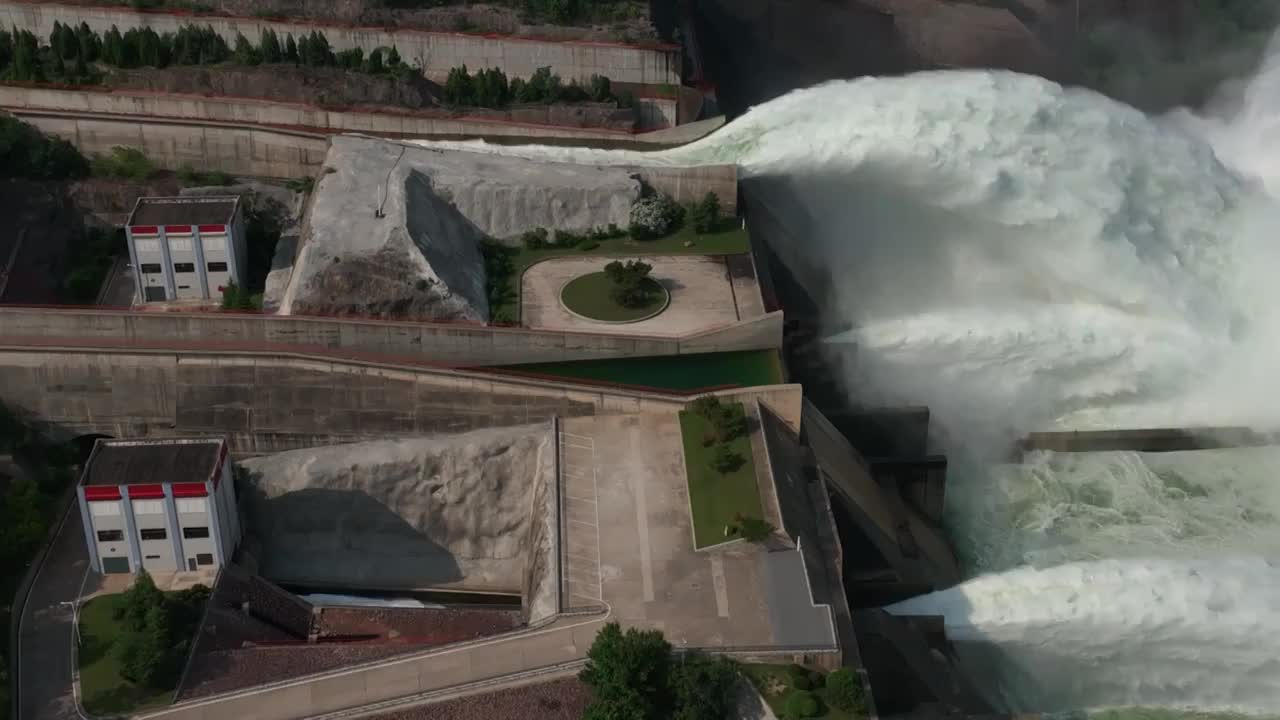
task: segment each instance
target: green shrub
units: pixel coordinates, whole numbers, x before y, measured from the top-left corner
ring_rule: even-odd
[[[827,696],[832,704],[838,708],[847,712],[865,713],[865,698],[863,685],[860,677],[855,671],[849,668],[841,668],[830,673],[826,680]]]
[[[640,240],[664,237],[679,229],[684,216],[684,209],[669,196],[662,194],[655,194],[640,199],[632,206],[630,214],[630,233],[635,239]]]
[[[652,301],[652,289],[653,281],[649,278],[653,266],[639,260],[630,260],[626,262],[614,261],[607,264],[604,271],[612,284],[611,295],[615,302],[624,307],[641,307]]]
[[[154,165],[139,149],[122,146],[114,146],[108,154],[95,156],[91,162],[92,171],[95,176],[121,179],[144,180],[153,176],[157,170]]]
[[[800,690],[810,690],[811,688],[808,671],[800,665],[792,664],[787,669],[789,679],[793,688]],[[739,517],[740,525],[748,519]]]
[[[546,228],[536,228],[522,234],[521,241],[525,248],[529,250],[536,250],[545,248],[548,244],[549,233]]]
[[[712,469],[722,474],[727,474],[735,471],[741,467],[745,462],[744,457],[725,444],[719,444],[713,452],[711,462],[710,462]]]
[[[808,678],[812,689],[822,689],[825,685],[825,675],[817,670],[808,672]],[[772,532],[772,527],[769,531]]]
[[[714,231],[719,226],[721,209],[718,196],[713,192],[708,192],[701,201],[694,203],[691,207],[689,213],[690,220],[696,232],[703,234]]]
[[[765,541],[771,536],[775,529],[771,524],[760,518],[746,516],[738,519],[738,527],[740,535],[750,542],[759,543]],[[815,684],[812,679],[812,675],[806,674],[793,675],[793,685],[800,689],[808,689],[822,687],[820,683]]]
[[[73,179],[83,177],[88,174],[90,167],[88,160],[73,146],[65,140],[45,136],[34,127],[10,116],[0,116],[0,177],[9,177],[42,180]]]
[[[286,182],[286,185],[291,191],[299,193],[309,193],[313,191],[315,179],[309,176],[303,178],[291,179]]]
[[[817,698],[811,693],[805,690],[795,690],[788,696],[784,706],[784,716],[790,720],[797,720],[819,716],[821,709]]]

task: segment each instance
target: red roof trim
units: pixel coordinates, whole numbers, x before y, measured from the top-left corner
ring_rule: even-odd
[[[193,232],[193,226],[189,225],[166,225],[164,228],[166,233],[188,234]]]
[[[174,498],[197,497],[204,497],[208,496],[208,491],[205,483],[175,483],[171,486]]]
[[[131,226],[132,233],[135,235],[153,235],[158,234],[158,226],[143,226],[139,225],[137,226]]]
[[[226,232],[226,224],[210,224],[208,225],[199,225],[198,228],[199,232],[203,233],[208,232],[213,233]]]
[[[118,500],[122,497],[118,486],[88,486],[84,488],[84,494],[87,501],[94,501]]]
[[[158,499],[164,497],[164,490],[162,484],[139,484],[127,486],[128,495],[130,499]]]

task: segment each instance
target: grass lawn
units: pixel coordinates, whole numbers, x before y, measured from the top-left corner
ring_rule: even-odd
[[[611,295],[613,283],[604,272],[595,272],[578,277],[566,284],[561,293],[561,301],[573,312],[588,318],[608,322],[634,322],[652,317],[660,313],[669,301],[669,294],[660,284],[651,279],[645,279],[644,284],[649,298],[645,304],[637,307],[627,307],[616,302]]]
[[[785,703],[787,698],[794,690],[788,665],[762,664],[741,664],[740,669],[761,694],[769,706],[779,718],[785,717]],[[828,720],[851,720],[865,717],[865,715],[849,712],[833,707],[828,700],[825,687],[810,690],[820,701],[820,713],[817,718]]]
[[[783,380],[780,360],[775,350],[753,350],[717,353],[528,364],[486,368],[498,372],[513,371],[672,390],[693,390],[730,385],[744,387],[781,384]]]
[[[763,518],[762,504],[759,495],[749,436],[737,437],[729,443],[730,448],[745,460],[741,467],[729,474],[721,474],[710,466],[716,445],[703,446],[703,437],[713,429],[706,419],[692,412],[684,411],[679,414],[684,449],[696,547],[703,548],[733,539],[725,536],[723,528],[734,523],[736,515]]]
[[[121,623],[113,618],[114,610],[123,604],[124,595],[116,594],[95,597],[86,603],[80,610],[81,644],[78,655],[83,704],[88,713],[99,716],[130,713],[138,710],[170,705],[174,689],[162,690],[137,686],[120,676],[118,665],[110,649],[119,634]]]
[[[725,229],[700,236],[688,224],[673,235],[659,239],[636,241],[629,237],[615,238],[599,241],[598,247],[590,250],[582,250],[575,247],[551,247],[534,250],[523,248],[513,249],[514,271],[507,280],[509,287],[506,294],[507,302],[490,308],[491,317],[500,317],[502,313],[516,322],[520,317],[520,289],[523,273],[532,264],[548,258],[590,256],[697,255],[729,255],[749,252],[749,236],[735,217],[725,220]],[[693,241],[692,247],[684,247],[685,241]]]

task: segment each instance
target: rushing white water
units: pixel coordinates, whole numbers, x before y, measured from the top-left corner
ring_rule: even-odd
[[[1234,120],[1154,119],[1100,96],[1009,73],[949,72],[824,84],[763,104],[704,140],[661,154],[461,143],[466,149],[599,163],[737,163],[747,192],[795,232],[778,254],[810,288],[830,287],[820,300],[833,321],[853,328],[832,341],[857,347],[846,364],[846,387],[865,402],[928,404],[943,430],[952,462],[948,500],[949,528],[971,572],[998,571],[894,609],[945,615],[952,632],[990,673],[991,690],[1012,709],[1053,711],[1129,704],[1254,713],[1279,709],[1280,571],[1261,558],[1280,556],[1279,449],[1149,456],[1126,452],[1077,457],[1041,454],[1020,467],[996,459],[1013,435],[1030,429],[1231,424],[1280,425],[1275,368],[1280,362],[1279,211],[1260,181],[1280,181],[1271,170],[1275,92],[1255,87]],[[1280,68],[1256,81],[1280,85]]]
[[[1262,714],[1276,711],[1280,690],[1280,660],[1273,637],[1280,624],[1280,565],[1259,558],[1198,561],[1106,561],[1064,565],[1045,570],[1023,569],[976,578],[952,589],[916,598],[890,609],[898,613],[944,614],[950,638],[976,659],[997,660],[1005,670],[998,691],[1009,706],[1057,710],[1078,709],[1081,697],[1097,705],[1185,706],[1218,711]]]

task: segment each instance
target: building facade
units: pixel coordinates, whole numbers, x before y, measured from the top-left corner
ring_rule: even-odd
[[[87,461],[77,491],[91,567],[99,573],[174,572],[216,568],[230,561],[242,535],[227,446],[223,439],[172,439],[150,440],[98,440]]]
[[[139,199],[126,224],[126,233],[137,286],[135,301],[141,303],[180,300],[220,300],[222,288],[232,283],[243,286],[246,279],[246,249],[241,204],[237,196],[190,196],[186,197],[144,197]]]

